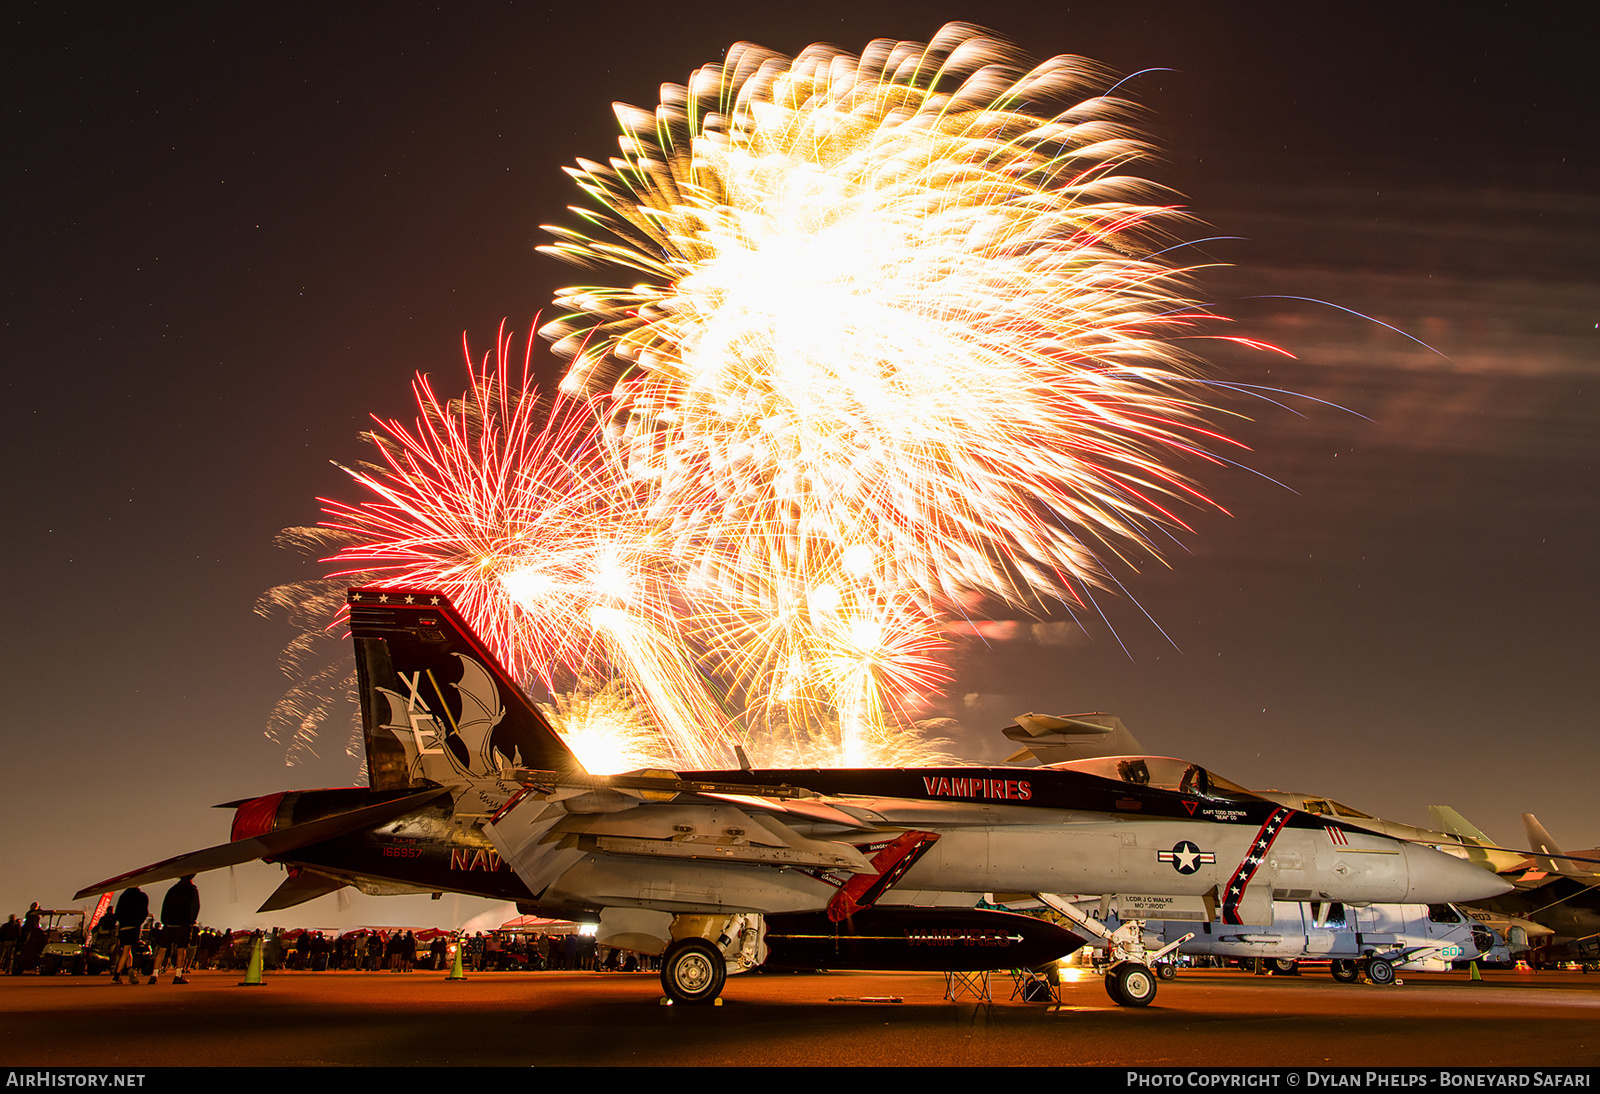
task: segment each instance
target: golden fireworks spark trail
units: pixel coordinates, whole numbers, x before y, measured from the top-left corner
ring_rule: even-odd
[[[1169,462],[1203,454],[1200,389],[1172,340],[1207,318],[1186,299],[1182,271],[1161,260],[1182,217],[1130,169],[1147,151],[1121,120],[1126,104],[1085,93],[1106,79],[1091,62],[1062,56],[1031,67],[1017,50],[968,26],[950,25],[929,44],[877,40],[858,57],[820,44],[791,59],[747,43],[664,92],[654,112],[618,105],[621,156],[568,171],[590,199],[588,234],[557,228],[549,252],[581,264],[645,275],[642,284],[564,289],[556,302],[566,313],[541,331],[571,363],[562,390],[573,396],[609,395],[614,443],[673,564],[709,669],[737,681],[750,712],[784,709],[791,721],[832,709],[850,762],[866,760],[860,742],[900,708],[886,681],[914,694],[938,683],[924,634],[977,595],[1033,610],[1080,600],[1108,580],[1099,555],[1132,545],[1152,553],[1150,531],[1178,520],[1171,499],[1205,501]]]
[[[659,737],[651,720],[633,701],[622,682],[614,680],[601,684],[586,679],[579,681],[577,691],[556,695],[545,711],[553,724],[588,772],[595,774],[614,774],[648,767],[661,761]]]

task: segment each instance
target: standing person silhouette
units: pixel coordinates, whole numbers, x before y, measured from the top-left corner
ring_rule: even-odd
[[[169,889],[163,900],[161,917],[165,928],[164,939],[161,949],[156,955],[154,969],[148,982],[154,984],[158,978],[153,972],[161,968],[164,956],[170,949],[175,972],[173,984],[186,984],[194,930],[200,910],[200,899],[192,874],[184,876]]]
[[[136,951],[142,926],[149,913],[149,898],[135,885],[125,890],[117,902],[114,915],[118,927],[119,951],[113,970],[112,983],[121,983],[122,969],[128,968],[129,984],[137,984],[139,974],[136,964]]]

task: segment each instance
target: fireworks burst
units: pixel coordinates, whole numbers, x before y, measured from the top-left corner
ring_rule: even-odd
[[[587,771],[594,774],[612,774],[645,768],[660,761],[665,749],[650,717],[634,701],[620,681],[613,680],[601,684],[581,679],[577,691],[555,695],[551,704],[544,708],[551,721]]]
[[[1125,104],[1081,94],[1104,76],[1085,60],[1059,57],[1030,68],[1014,49],[969,27],[950,25],[929,44],[875,41],[859,58],[819,44],[793,60],[746,43],[664,94],[655,112],[619,105],[621,157],[569,171],[598,208],[575,210],[603,231],[588,235],[557,228],[550,253],[582,264],[643,272],[646,284],[566,289],[556,301],[567,313],[541,331],[571,363],[562,389],[574,395],[608,393],[626,465],[690,574],[698,627],[718,669],[770,707],[804,694],[837,712],[846,738],[896,712],[885,678],[924,692],[939,679],[920,636],[976,594],[1031,609],[1076,602],[1107,579],[1096,550],[1151,545],[1153,527],[1178,523],[1170,499],[1204,500],[1168,463],[1173,453],[1203,457],[1197,388],[1171,338],[1203,319],[1182,291],[1183,272],[1157,260],[1176,212],[1147,200],[1157,188],[1126,171],[1146,150],[1117,119]]]
[[[347,544],[331,561],[342,568],[331,576],[433,586],[444,591],[519,679],[531,671],[547,676],[553,668],[589,669],[594,652],[582,623],[588,599],[579,591],[606,546],[592,534],[579,540],[572,529],[595,529],[590,506],[606,507],[607,466],[589,442],[594,417],[542,399],[530,376],[531,353],[524,356],[520,376],[512,377],[509,336],[502,329],[493,365],[475,369],[467,356],[472,385],[463,399],[441,402],[426,377],[418,375],[413,385],[420,415],[413,426],[380,419],[366,438],[376,446],[384,463],[346,471],[376,498],[355,506],[323,498],[327,529]],[[544,610],[539,615],[518,610],[518,602],[536,598]],[[562,531],[553,553],[547,529]]]
[[[382,421],[373,435],[384,464],[351,473],[374,497],[356,506],[327,501],[327,529],[350,540],[334,559],[351,574],[442,588],[517,674],[615,679],[557,712],[571,724],[618,726],[647,710],[670,762],[703,767],[726,762],[733,739],[753,733],[753,751],[802,763],[916,762],[932,748],[906,729],[942,680],[947,624],[984,600],[1035,611],[1079,604],[1110,579],[1101,559],[1131,546],[1154,555],[1154,531],[1179,524],[1172,501],[1205,502],[1172,462],[1206,455],[1200,386],[1173,340],[1209,317],[1186,298],[1186,270],[1162,262],[1183,217],[1130,169],[1147,150],[1121,120],[1127,104],[1091,93],[1106,77],[1078,57],[1029,65],[1017,50],[970,27],[950,25],[929,44],[878,40],[857,57],[820,44],[791,59],[745,43],[664,94],[654,112],[619,105],[620,157],[569,170],[591,201],[589,234],[554,228],[553,255],[595,268],[628,270],[640,284],[563,289],[560,317],[540,331],[570,363],[558,399],[539,399],[525,358],[515,377],[505,334],[461,401],[445,405],[419,377],[417,425]]]
[[[284,747],[286,763],[292,766],[301,754],[315,755],[325,728],[331,720],[343,716],[347,727],[345,752],[354,760],[364,759],[359,718],[350,719],[357,686],[347,644],[329,629],[330,621],[340,618],[344,610],[346,582],[318,580],[279,585],[260,597],[254,610],[268,619],[282,612],[298,633],[280,653],[279,668],[296,683],[274,705],[268,719],[266,736]],[[280,533],[279,544],[302,551],[327,549],[331,541],[324,529],[292,528]]]

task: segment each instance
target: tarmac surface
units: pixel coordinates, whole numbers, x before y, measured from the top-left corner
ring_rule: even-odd
[[[1061,1006],[1010,1001],[1011,978],[997,972],[990,981],[994,1003],[945,1000],[943,975],[835,973],[746,975],[730,978],[719,1007],[668,1007],[654,974],[482,973],[452,984],[440,973],[273,973],[262,986],[240,987],[238,972],[199,972],[188,985],[114,985],[105,977],[0,977],[0,1067],[307,1066],[756,1066],[837,1065],[1255,1067],[1600,1066],[1600,974],[1492,971],[1474,983],[1464,974],[1403,974],[1400,986],[1342,985],[1316,970],[1297,977],[1257,977],[1231,970],[1185,970],[1145,1009],[1112,1005],[1098,976],[1063,984]]]

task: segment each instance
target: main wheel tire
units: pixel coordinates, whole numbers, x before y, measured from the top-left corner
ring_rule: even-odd
[[[1107,989],[1113,999],[1120,1005],[1134,1007],[1148,1005],[1156,996],[1158,984],[1157,977],[1148,966],[1129,961],[1117,965],[1108,975]]]
[[[1284,958],[1269,959],[1269,971],[1274,975],[1296,975],[1298,966],[1296,960]]]
[[[1155,967],[1160,980],[1170,981],[1176,979],[1176,967],[1169,963],[1162,963]]]
[[[1396,978],[1393,965],[1385,959],[1375,957],[1369,959],[1366,964],[1366,974],[1369,980],[1375,985],[1386,986],[1394,983]]]
[[[1360,971],[1355,961],[1346,959],[1335,959],[1331,964],[1331,973],[1334,979],[1341,983],[1354,983],[1359,979]]]
[[[713,1003],[723,988],[726,977],[726,962],[718,948],[704,939],[690,938],[674,943],[667,951],[663,959],[660,977],[664,992],[676,1003],[686,1005],[707,1005]]]

